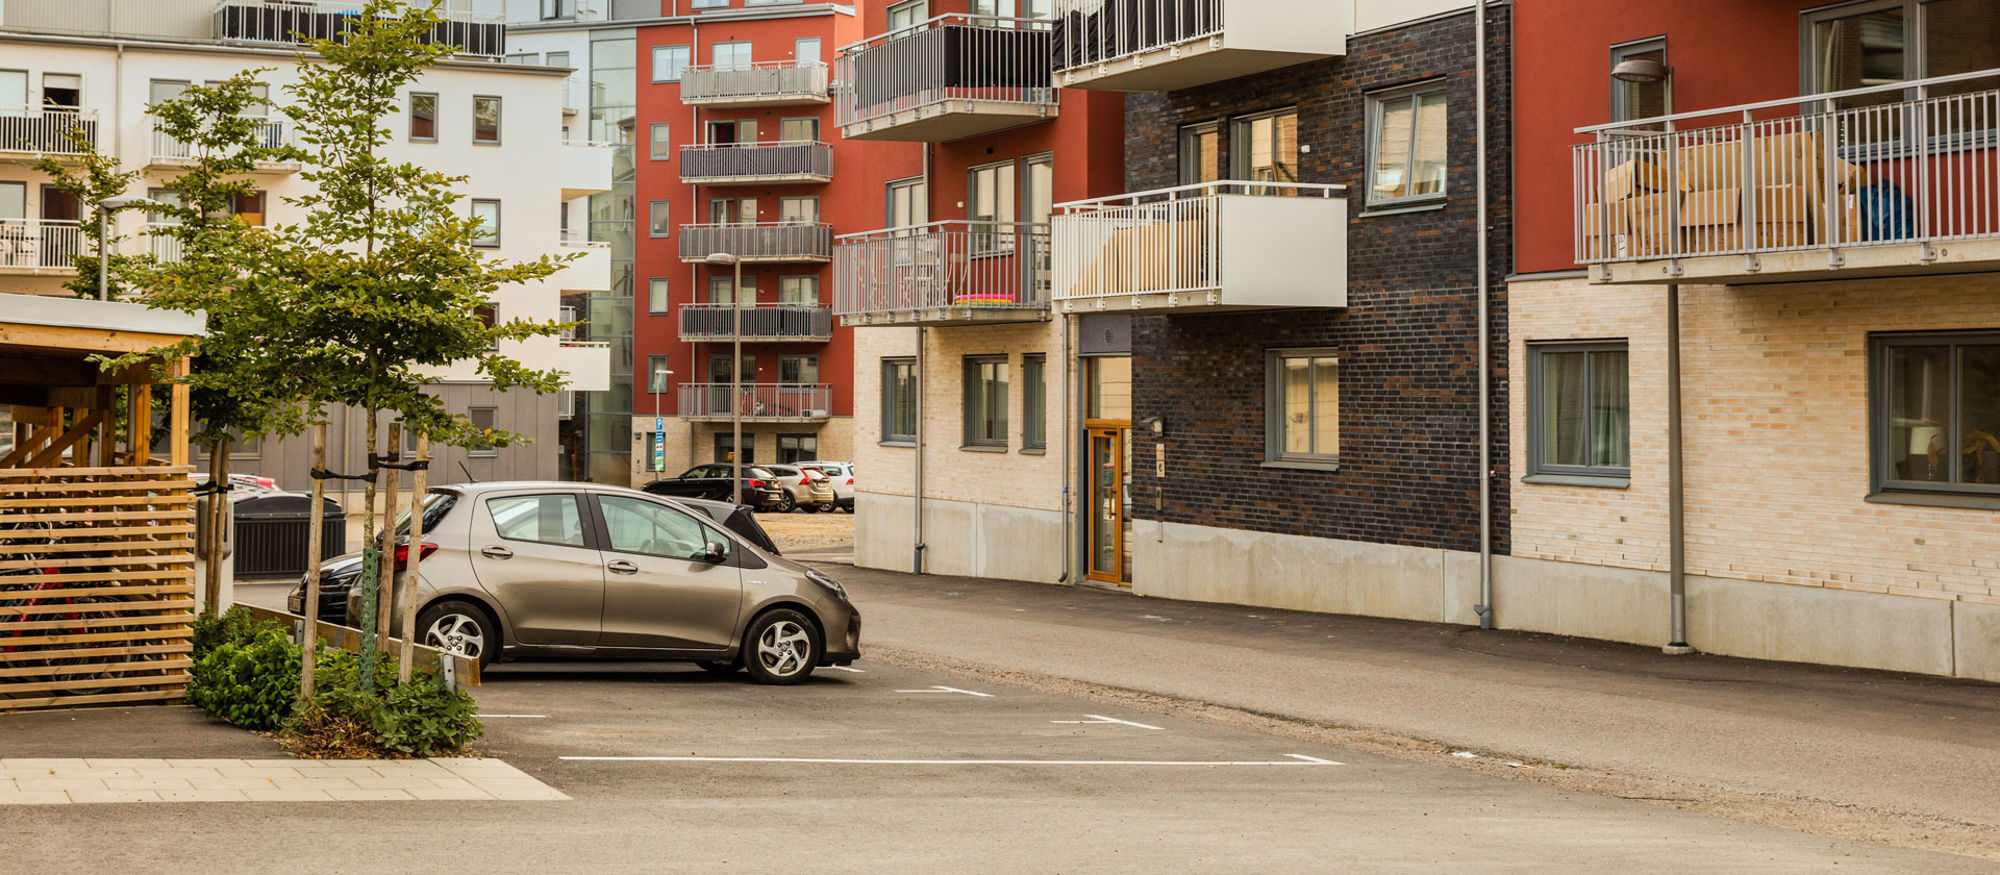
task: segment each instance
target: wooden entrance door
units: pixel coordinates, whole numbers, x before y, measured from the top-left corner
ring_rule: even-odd
[[[1088,476],[1089,498],[1088,529],[1088,579],[1129,586],[1129,521],[1126,514],[1125,486],[1129,472],[1126,448],[1129,427],[1093,427],[1088,430]]]

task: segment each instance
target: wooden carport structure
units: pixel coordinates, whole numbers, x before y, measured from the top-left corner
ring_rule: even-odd
[[[188,462],[189,400],[186,385],[172,385],[163,418],[151,402],[160,364],[169,375],[185,374],[186,359],[105,371],[90,356],[148,352],[202,333],[205,319],[131,303],[0,294],[0,403],[12,406],[14,449],[0,456],[0,710],[180,699],[189,669],[189,625],[194,613],[194,497]]]

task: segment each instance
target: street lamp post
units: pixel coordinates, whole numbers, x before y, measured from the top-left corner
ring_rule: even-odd
[[[98,300],[103,301],[108,300],[108,271],[109,215],[114,211],[137,204],[152,205],[156,203],[148,198],[137,196],[120,196],[101,200],[97,204],[99,239],[97,256],[98,264]]]
[[[740,396],[741,376],[741,302],[740,297],[742,266],[740,257],[730,253],[717,252],[707,255],[705,260],[709,265],[733,267],[733,283],[730,297],[732,313],[732,353],[730,361],[731,384],[729,397],[731,406],[732,436],[731,450],[732,472],[732,501],[740,505],[742,501],[742,465],[741,426],[742,406]]]

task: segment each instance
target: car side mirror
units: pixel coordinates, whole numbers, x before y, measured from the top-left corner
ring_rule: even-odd
[[[703,557],[705,561],[714,564],[719,564],[727,560],[729,554],[724,544],[720,542],[710,541],[705,546]]]

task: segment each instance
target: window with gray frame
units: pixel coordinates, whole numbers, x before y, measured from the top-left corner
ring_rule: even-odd
[[[1611,119],[1618,122],[1663,116],[1671,113],[1671,108],[1666,105],[1666,81],[1641,83],[1611,80]],[[1612,46],[1610,53],[1610,63],[1612,68],[1627,60],[1648,60],[1667,65],[1667,42],[1664,36]]]
[[[971,447],[1006,447],[1008,439],[1007,413],[1008,399],[1008,361],[1005,355],[991,356],[967,356],[964,360],[964,398],[963,403],[964,445]]]
[[[473,100],[474,144],[498,145],[501,141],[502,99],[498,96],[475,96]]]
[[[881,399],[882,406],[881,441],[891,443],[915,443],[917,430],[918,382],[914,358],[884,358],[881,363],[882,375]]]
[[[485,434],[490,435],[497,429],[497,407],[487,406],[468,407],[467,416],[471,426]],[[498,456],[498,449],[489,441],[481,441],[468,447],[467,455],[474,458]]]
[[[1445,84],[1439,81],[1368,95],[1367,104],[1369,179],[1369,205],[1391,205],[1442,199],[1446,192],[1447,166],[1447,121]]]
[[[793,464],[801,462],[813,461],[817,459],[817,436],[809,434],[778,434],[777,439],[778,462],[782,464]]]
[[[1330,349],[1280,349],[1267,351],[1267,460],[1335,464],[1339,457],[1339,400],[1337,351]]]
[[[475,234],[472,245],[481,248],[498,248],[501,244],[501,204],[500,200],[484,199],[475,199],[470,202],[471,216],[479,221],[479,227]]]
[[[1229,147],[1234,179],[1295,183],[1299,181],[1298,113],[1296,107],[1232,119]]]
[[[1027,450],[1044,449],[1047,443],[1046,433],[1047,417],[1046,356],[1042,354],[1023,355],[1022,364],[1023,422],[1022,431],[1023,448]]]
[[[665,238],[671,236],[672,220],[669,200],[651,200],[649,204],[648,216],[649,228],[649,237],[656,238]]]
[[[433,143],[437,141],[437,117],[438,95],[434,93],[411,93],[410,98],[410,115],[409,140],[413,142],[429,142]]]
[[[691,51],[688,45],[654,46],[651,51],[652,81],[656,83],[680,81],[686,68],[691,63]]]
[[[1801,13],[1802,93],[1824,93],[1917,79],[2000,68],[2000,21],[1993,0],[1881,0],[1837,5]],[[1992,87],[1981,80],[1934,86],[1925,91],[1929,97],[1968,93]],[[1887,92],[1842,100],[1842,107],[1874,105],[1904,100],[1910,93]],[[1990,119],[1980,124],[1990,129]]]
[[[670,357],[665,355],[648,355],[647,359],[648,363],[648,392],[657,394],[671,391],[671,380]]]
[[[2000,331],[1891,334],[1870,337],[1873,482],[1877,492],[2000,497]]]
[[[780,355],[778,361],[780,383],[806,385],[817,384],[819,377],[819,363],[817,355]]]
[[[656,161],[672,159],[671,130],[671,123],[660,122],[649,124],[649,158]]]
[[[888,182],[885,188],[885,228],[898,228],[924,224],[928,223],[927,187],[922,177]]]
[[[1531,343],[1527,345],[1528,391],[1528,479],[1586,485],[1623,485],[1630,477],[1629,347],[1625,340]]]
[[[670,307],[670,290],[669,279],[664,277],[653,277],[648,280],[647,307],[648,314],[664,314],[668,312]]]
[[[1015,162],[1009,161],[971,168],[969,172],[967,202],[967,218],[972,225],[970,247],[974,255],[1008,251],[1012,250],[1014,237],[1005,224],[1013,222],[1015,214]]]
[[[1218,181],[1223,178],[1222,158],[1220,150],[1221,130],[1219,122],[1209,122],[1182,126],[1179,135],[1179,180],[1182,185],[1189,185]]]

